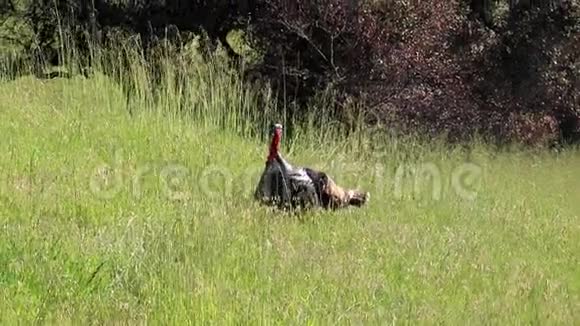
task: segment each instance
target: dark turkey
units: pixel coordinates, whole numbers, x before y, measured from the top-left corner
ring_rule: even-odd
[[[320,207],[333,209],[351,205],[356,206],[363,206],[369,199],[370,195],[356,190],[347,190],[337,185],[326,173],[305,167],[295,167],[285,160],[280,153],[279,149],[282,135],[282,125],[276,124],[271,128],[272,139],[264,171],[261,176],[254,195],[255,199],[269,205],[277,206],[284,209],[291,208],[305,208]]]

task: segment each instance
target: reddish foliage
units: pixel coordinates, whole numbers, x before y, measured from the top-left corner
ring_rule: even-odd
[[[301,103],[316,91],[331,85],[339,90],[338,107],[348,94],[364,100],[375,118],[403,131],[420,131],[432,134],[447,133],[451,140],[463,140],[476,133],[491,136],[500,141],[519,140],[529,143],[552,142],[562,134],[571,133],[579,114],[578,73],[570,64],[579,60],[580,34],[570,28],[577,24],[565,2],[558,10],[531,10],[522,14],[514,12],[504,29],[493,31],[469,16],[469,10],[461,0],[408,2],[387,2],[381,7],[372,8],[363,4],[355,8],[345,0],[300,1],[296,0],[268,0],[263,2],[257,13],[258,34],[271,44],[262,74],[286,88],[286,93]]]
[[[445,133],[453,140],[464,140],[477,133],[482,134],[499,141],[519,140],[529,143],[552,142],[561,137],[567,140],[580,139],[580,23],[573,7],[574,0],[550,1],[530,1],[528,7],[513,8],[504,24],[482,23],[474,11],[482,0],[432,0],[410,1],[385,0],[260,0],[222,1],[132,1],[124,5],[108,0],[70,2],[73,0],[35,1],[29,17],[36,23],[41,44],[50,45],[56,27],[54,17],[47,17],[53,2],[71,11],[70,24],[84,26],[94,38],[106,34],[108,27],[119,27],[140,35],[143,46],[153,46],[158,38],[179,35],[179,31],[206,31],[210,37],[224,40],[229,29],[250,25],[256,36],[266,43],[265,62],[255,68],[251,75],[270,81],[285,104],[289,99],[297,105],[289,106],[295,118],[308,108],[307,102],[320,90],[334,89],[337,118],[346,120],[350,114],[347,104],[354,98],[363,102],[369,116],[369,123],[384,121],[393,129],[404,132],[418,132],[430,135]],[[81,28],[77,28],[81,39],[88,34]]]

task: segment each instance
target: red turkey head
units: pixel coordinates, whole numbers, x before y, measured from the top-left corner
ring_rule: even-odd
[[[279,152],[280,143],[282,135],[282,132],[283,128],[281,124],[277,123],[272,126],[271,133],[272,138],[270,146],[269,153],[267,160],[271,161],[275,160]]]

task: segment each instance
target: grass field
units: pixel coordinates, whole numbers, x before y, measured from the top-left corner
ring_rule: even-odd
[[[282,146],[290,161],[327,170],[343,185],[360,187],[372,193],[368,207],[331,212],[317,211],[298,216],[276,212],[252,203],[251,193],[263,166],[267,148],[263,140],[249,136],[233,122],[222,125],[156,110],[141,110],[129,115],[123,93],[106,78],[98,74],[91,78],[41,80],[25,77],[0,84],[0,253],[0,324],[32,323],[110,323],[325,324],[464,324],[579,324],[580,316],[580,153],[571,150],[558,153],[516,150],[496,152],[480,144],[469,150],[393,139],[368,152],[369,138],[355,136],[345,142],[332,141],[327,130],[305,130]],[[213,107],[231,104],[213,101]]]

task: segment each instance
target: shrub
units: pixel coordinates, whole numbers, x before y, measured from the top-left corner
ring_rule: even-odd
[[[529,143],[552,143],[557,140],[576,140],[580,134],[580,29],[578,4],[576,0],[540,2],[532,1],[451,0],[447,1],[325,0],[310,1],[290,0],[204,1],[94,1],[48,0],[32,0],[22,15],[36,41],[24,46],[32,59],[40,56],[42,63],[62,64],[64,48],[74,48],[82,66],[91,64],[93,46],[108,48],[138,44],[153,76],[160,76],[163,64],[158,61],[160,51],[183,51],[195,35],[205,35],[201,55],[215,54],[218,47],[228,53],[227,65],[243,64],[245,81],[260,82],[259,88],[270,86],[279,111],[277,115],[289,121],[308,120],[311,116],[339,121],[348,129],[359,123],[362,115],[366,124],[378,124],[400,133],[419,133],[429,136],[445,134],[450,141],[466,141],[479,134],[494,142],[522,141]],[[150,87],[153,94],[156,90],[154,77]],[[127,90],[135,89],[134,85],[126,85]]]
[[[267,45],[266,63],[260,70],[264,77],[272,80],[285,102],[292,101],[298,111],[317,91],[336,88],[335,111],[341,112],[347,99],[354,98],[364,103],[369,122],[380,122],[405,133],[418,132],[431,135],[446,134],[451,141],[464,141],[479,133],[499,143],[512,140],[530,142],[534,139],[550,142],[560,136],[569,137],[570,131],[563,130],[563,122],[578,119],[578,28],[577,15],[572,2],[562,2],[559,6],[520,7],[495,15],[497,21],[491,26],[474,17],[473,8],[458,0],[445,1],[429,0],[418,2],[396,1],[361,2],[340,0],[302,1],[267,0],[257,9],[258,34]],[[545,117],[556,120],[555,130],[552,122],[544,129]],[[528,128],[545,134],[531,137]]]

